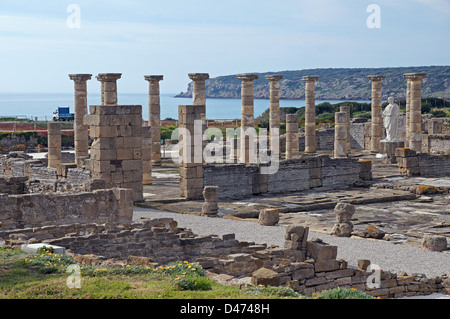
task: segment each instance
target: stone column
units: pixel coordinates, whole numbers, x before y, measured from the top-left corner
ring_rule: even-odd
[[[79,164],[78,157],[87,157],[89,154],[88,131],[88,127],[83,124],[83,119],[87,113],[87,81],[91,79],[92,74],[69,74],[69,78],[74,81],[74,89],[75,93],[74,102],[74,135],[75,157],[75,163]]]
[[[371,111],[372,115],[371,130],[371,146],[370,151],[373,153],[380,153],[380,142],[382,138],[383,121],[382,112],[382,88],[381,81],[385,79],[385,76],[371,75],[367,77],[372,81],[372,104]]]
[[[160,89],[159,82],[163,79],[163,75],[147,75],[143,77],[149,82],[149,126],[151,126],[152,146],[152,151],[151,162],[153,166],[161,166],[161,148],[160,117]]]
[[[351,110],[351,106],[341,106],[340,108],[340,112],[345,112],[347,116],[347,132],[346,149],[346,153],[349,154],[351,153],[351,143],[350,128],[350,124],[351,114],[350,116]]]
[[[411,86],[411,82],[408,78],[407,80],[406,100],[406,121],[405,140],[405,147],[409,148],[409,140],[410,138],[409,134],[410,116],[410,100]],[[407,78],[407,76],[405,73],[404,77]]]
[[[265,77],[270,83],[270,98],[269,121],[269,126],[270,134],[276,130],[279,132],[280,124],[280,96],[279,98],[280,85],[279,81],[283,78],[283,75],[269,75]],[[272,144],[270,149],[272,150]]]
[[[242,116],[241,121],[240,160],[243,163],[249,163],[254,161],[254,154],[249,154],[253,147],[250,146],[250,143],[253,143],[251,136],[246,136],[245,132],[250,133],[254,128],[254,97],[253,93],[254,89],[254,80],[258,79],[258,74],[238,74],[237,78],[242,81],[241,90],[241,108]]]
[[[347,157],[347,153],[346,151],[347,145],[347,116],[346,112],[335,112],[335,133],[334,156],[336,158],[340,158]]]
[[[410,99],[409,122],[409,127],[406,129],[409,130],[409,148],[417,152],[422,152],[422,125],[421,102],[421,81],[426,77],[426,73],[408,73],[403,76],[410,82]]]
[[[58,164],[62,163],[61,156],[61,123],[49,122],[48,125],[48,167],[57,169]]]
[[[299,158],[299,137],[298,118],[298,114],[287,114],[286,117],[286,159]]]
[[[188,74],[188,76],[193,82],[192,94],[193,100],[193,105],[206,105],[206,80],[210,78],[208,73],[192,73]],[[201,119],[205,121],[206,121],[206,114],[201,114]]]
[[[309,154],[317,152],[316,126],[316,122],[315,120],[316,116],[315,107],[315,82],[319,78],[315,76],[305,76],[301,79],[306,82],[305,89],[305,154]]]
[[[216,216],[218,212],[219,208],[218,207],[218,197],[219,187],[217,186],[205,186],[203,192],[204,202],[202,206],[202,215],[205,216]]]
[[[143,126],[142,129],[142,160],[143,182],[144,185],[152,185],[152,165],[151,161],[152,157],[152,148],[151,127],[149,126]]]
[[[179,105],[179,126],[180,130],[179,135],[180,157],[181,161],[180,166],[180,186],[181,196],[187,199],[202,199],[203,195],[203,186],[204,182],[203,177],[203,162],[202,158],[203,150],[202,136],[204,125],[202,126],[198,133],[195,128],[197,123],[201,122],[201,116],[205,111],[205,106],[183,105]]]
[[[120,79],[122,74],[118,73],[101,73],[96,76],[97,80],[101,82],[101,105],[118,105],[117,88],[117,80]]]

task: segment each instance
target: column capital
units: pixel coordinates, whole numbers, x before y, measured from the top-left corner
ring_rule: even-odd
[[[409,80],[421,80],[426,77],[427,74],[425,73],[407,73],[403,75],[404,77],[405,78]]]
[[[189,72],[188,77],[195,82],[196,81],[204,81],[210,78],[208,73],[190,73]]]
[[[163,75],[145,75],[144,77],[146,81],[153,82],[158,82],[162,80],[163,80],[164,75],[163,77]]]
[[[314,81],[318,81],[318,76],[303,76],[302,79],[302,81],[309,82]]]
[[[99,73],[96,77],[98,81],[105,82],[111,81],[115,81],[121,78],[122,74],[120,73]]]
[[[238,74],[236,75],[239,80],[250,81],[248,80],[252,81],[258,79],[258,74],[254,73],[246,73],[242,74]]]
[[[273,81],[280,81],[283,77],[283,75],[267,75],[265,76],[266,80]]]
[[[70,79],[75,81],[76,82],[84,82],[91,79],[92,75],[93,74],[69,74],[69,77]]]
[[[381,81],[385,79],[387,77],[380,75],[369,75],[368,78],[369,80],[374,81]]]

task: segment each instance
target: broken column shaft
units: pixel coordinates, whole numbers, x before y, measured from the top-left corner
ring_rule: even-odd
[[[153,166],[161,166],[161,145],[160,122],[160,87],[159,82],[163,79],[163,75],[144,75],[145,80],[149,82],[149,121],[148,125],[151,126],[152,146],[152,152],[151,161]]]
[[[305,154],[309,154],[317,152],[316,126],[316,122],[315,99],[315,82],[319,78],[315,76],[305,76],[301,79],[306,82],[305,87]]]

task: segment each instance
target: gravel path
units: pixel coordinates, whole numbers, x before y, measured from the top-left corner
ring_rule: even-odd
[[[358,259],[368,259],[382,269],[394,272],[404,271],[409,274],[416,273],[424,274],[428,277],[437,276],[445,274],[450,275],[450,253],[444,253],[424,251],[418,247],[396,244],[391,242],[352,238],[340,238],[321,233],[310,232],[308,239],[319,238],[327,243],[338,246],[338,259],[344,259],[352,266],[356,265]],[[219,235],[234,233],[237,240],[252,242],[259,244],[276,245],[283,247],[285,230],[284,226],[263,226],[251,221],[239,221],[220,218],[211,218],[193,215],[173,213],[151,209],[135,207],[134,212],[134,221],[141,217],[150,218],[172,218],[177,221],[180,227],[190,228],[195,233],[199,235],[208,235],[212,234]]]

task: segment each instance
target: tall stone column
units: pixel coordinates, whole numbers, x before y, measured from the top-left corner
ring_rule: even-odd
[[[117,86],[117,80],[120,79],[122,74],[118,73],[101,73],[96,76],[97,80],[101,82],[101,105],[118,105]]]
[[[286,159],[299,158],[299,141],[298,114],[287,114],[286,117]]]
[[[385,79],[385,76],[372,75],[367,77],[372,81],[372,102],[371,111],[372,115],[371,130],[371,146],[370,151],[373,153],[379,153],[381,150],[381,146],[380,142],[382,138],[383,119],[382,114],[382,86],[381,81]]]
[[[189,77],[193,82],[193,88],[192,92],[193,101],[193,105],[206,105],[206,80],[210,78],[208,73],[191,73],[187,75],[189,76]],[[206,114],[201,114],[201,119],[205,121],[206,121]]]
[[[422,152],[422,124],[421,101],[421,81],[426,77],[426,73],[408,73],[403,76],[410,82],[410,99],[409,122],[409,128],[407,128],[409,131],[409,148],[417,152]]]
[[[152,146],[152,151],[151,162],[153,166],[161,166],[161,148],[160,117],[160,89],[159,82],[163,79],[163,75],[144,75],[145,80],[149,82],[149,125],[151,126]]]
[[[151,162],[152,152],[152,148],[151,127],[149,126],[142,126],[142,162],[143,182],[142,180],[143,185],[152,185],[152,166]]]
[[[54,122],[49,122],[47,127],[48,133],[48,168],[57,168],[58,164],[62,163],[61,156],[61,124]]]
[[[89,144],[88,127],[83,124],[83,119],[87,113],[87,81],[91,79],[92,74],[69,74],[69,78],[74,81],[74,89],[75,93],[74,100],[74,135],[75,157],[75,163],[78,164],[79,162],[78,157],[87,157],[89,154]]]
[[[349,154],[351,153],[351,141],[350,128],[350,124],[351,114],[350,116],[351,110],[351,106],[341,106],[340,108],[340,112],[345,112],[347,117],[346,128],[347,126],[347,132],[346,149],[346,153]]]
[[[336,158],[340,158],[347,157],[347,153],[346,151],[347,145],[347,116],[346,112],[335,112],[335,133],[334,156]]]
[[[405,147],[409,148],[409,144],[410,134],[409,130],[410,120],[410,108],[411,86],[411,82],[408,78],[407,80],[406,100],[406,122],[405,139],[404,144],[405,142]],[[407,78],[407,76],[405,73],[404,77]]]
[[[240,153],[240,161],[243,163],[249,163],[254,161],[254,154],[250,154],[251,151],[257,151],[249,144],[254,142],[252,136],[246,135],[253,132],[255,123],[254,122],[254,80],[258,79],[258,74],[238,74],[237,78],[242,81],[241,88],[241,111],[242,115],[241,120]]]
[[[309,154],[317,152],[316,126],[316,122],[315,120],[316,116],[315,107],[315,82],[319,78],[315,76],[305,76],[301,79],[306,82],[305,89],[305,154]]]
[[[279,81],[283,78],[283,75],[269,75],[265,77],[270,83],[270,97],[269,120],[269,130],[272,137],[272,133],[277,129],[279,133],[280,125],[280,96],[279,98],[280,85]],[[272,151],[272,144],[270,147]]]

